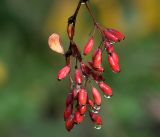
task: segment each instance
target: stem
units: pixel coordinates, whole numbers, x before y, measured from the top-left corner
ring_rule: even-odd
[[[95,18],[92,12],[87,3],[85,3],[87,9],[89,13],[92,18],[94,25],[98,24],[97,23]]]
[[[89,7],[87,3],[85,3],[87,9],[89,13],[92,18],[94,25],[95,27],[96,25],[96,27],[99,31],[102,36],[103,37],[104,37],[103,32],[103,28],[98,24],[94,15],[93,14],[93,13]]]
[[[76,57],[76,61],[78,59],[80,62],[82,60],[80,52],[77,47],[74,41],[73,42],[73,38],[69,38],[70,40],[70,45],[67,52],[66,51],[65,57],[66,55],[66,61],[68,56],[69,58],[71,55],[75,57]],[[79,0],[79,2],[75,11],[73,15],[68,18],[68,25],[71,24],[73,24],[73,30],[75,28],[76,20],[77,16],[81,6],[82,2],[84,2],[84,0]],[[76,65],[77,67],[77,62]],[[74,35],[73,36],[74,38]]]
[[[69,75],[70,87],[71,90],[73,87],[73,83],[74,83],[72,78],[70,73]]]
[[[88,80],[88,78],[85,79],[84,87],[86,88]]]
[[[80,0],[74,13],[71,17],[68,18],[68,23],[73,23],[75,26],[77,16],[81,6],[82,0]]]

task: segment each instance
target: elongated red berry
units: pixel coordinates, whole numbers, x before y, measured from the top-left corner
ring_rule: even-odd
[[[106,48],[106,51],[109,53],[113,53],[114,52],[114,48],[112,44],[109,43],[111,42],[105,41],[104,44]]]
[[[72,93],[69,93],[66,99],[66,107],[72,104],[73,102],[73,97]]]
[[[119,58],[116,52],[113,52],[110,54],[115,62],[119,63]]]
[[[90,112],[90,117],[93,122],[97,125],[102,125],[102,118],[98,115],[94,113]]]
[[[101,104],[101,96],[99,92],[96,88],[92,87],[92,94],[94,101],[94,103],[98,106],[102,105]]]
[[[83,88],[79,91],[78,95],[78,99],[79,105],[86,105],[87,99],[87,93],[85,89]]]
[[[116,53],[108,55],[108,62],[110,66],[110,67],[114,73],[119,73],[120,71],[120,69],[118,61],[119,61],[118,57]]]
[[[75,72],[75,73],[74,77],[77,84],[81,84],[82,82],[82,77],[81,70],[80,69],[76,69]]]
[[[74,115],[74,122],[78,124],[79,124],[83,121],[84,117],[84,115],[81,115],[79,111],[76,111]]]
[[[125,38],[125,36],[121,33],[118,31],[114,29],[107,29],[103,31],[104,34],[109,41],[118,42],[119,42]]]
[[[66,121],[72,113],[73,107],[73,105],[71,104],[67,106],[64,112],[64,120]]]
[[[90,53],[92,49],[94,44],[94,40],[92,36],[84,47],[83,54],[86,55]]]
[[[75,31],[74,26],[74,24],[73,23],[69,23],[67,27],[67,32],[69,39],[71,39],[72,41],[74,34],[74,29]]]
[[[99,82],[98,84],[101,90],[104,94],[105,96],[109,98],[110,97],[112,96],[112,91],[111,87],[110,87],[106,84],[103,82]]]
[[[92,57],[93,67],[95,68],[97,68],[101,67],[102,63],[102,53],[101,49],[98,49],[93,53]]]
[[[88,99],[87,102],[91,108],[94,106],[94,102],[90,99]]]
[[[67,120],[66,119],[65,126],[68,131],[70,131],[74,126],[74,115],[71,114]]]
[[[110,41],[117,42],[119,42],[119,39],[114,35],[107,30],[105,30],[104,33],[105,37]]]
[[[102,73],[104,72],[104,68],[101,66],[100,66],[97,68],[94,67],[92,62],[89,61],[88,64],[96,71]]]
[[[70,70],[70,65],[66,65],[65,67],[61,69],[58,73],[58,77],[57,75],[58,79],[58,80],[62,80],[69,74]]]
[[[120,41],[125,39],[125,36],[120,32],[114,29],[108,29],[108,31],[109,31],[116,36],[119,40]]]
[[[88,76],[91,74],[91,70],[87,65],[82,62],[80,64],[81,70],[83,74],[83,75]]]
[[[80,113],[81,115],[85,114],[85,113],[87,109],[86,105],[82,106],[78,105],[77,109]]]

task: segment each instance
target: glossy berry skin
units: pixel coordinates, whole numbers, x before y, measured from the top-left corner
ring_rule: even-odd
[[[98,84],[101,90],[105,95],[106,96],[110,96],[111,98],[112,94],[112,90],[108,85],[103,82],[99,82]]]
[[[97,68],[101,67],[102,63],[102,53],[101,49],[98,49],[93,53],[92,57],[93,67],[95,68]]]
[[[86,105],[87,99],[87,93],[85,89],[83,88],[79,91],[78,96],[78,101],[79,105]]]
[[[72,106],[71,104],[67,106],[64,112],[64,120],[66,121],[72,113],[73,109],[73,104]]]
[[[87,106],[86,105],[82,106],[78,105],[77,110],[79,111],[81,115],[85,114],[86,110],[87,110]]]
[[[84,116],[79,113],[81,112],[77,111],[76,111],[74,115],[74,121],[76,124],[80,124],[84,119]]]
[[[69,93],[66,99],[66,107],[72,104],[73,102],[73,97],[72,93]]]
[[[114,29],[107,29],[103,31],[103,32],[105,36],[108,40],[108,41],[119,42],[125,38],[125,36],[118,31]]]
[[[69,74],[70,70],[70,65],[67,65],[59,71],[57,76],[58,80],[62,80]]]
[[[97,125],[102,125],[102,118],[98,115],[91,112],[90,113],[90,117],[93,122]]]
[[[87,102],[91,108],[94,106],[94,102],[91,100],[89,98]]]
[[[115,62],[119,63],[119,58],[116,52],[113,52],[110,54]]]
[[[116,53],[114,51],[113,53],[108,55],[108,60],[110,67],[114,73],[119,73],[120,71],[119,62],[118,64],[119,60],[119,59]]]
[[[125,38],[125,36],[120,32],[114,29],[107,29],[108,31],[117,37],[119,41],[126,39]]]
[[[112,53],[114,52],[114,48],[112,44],[109,43],[111,42],[105,41],[104,43],[107,53],[111,54]]]
[[[106,30],[103,32],[105,36],[108,40],[108,41],[119,42],[119,39],[114,35],[107,30]]]
[[[74,115],[70,115],[68,119],[66,120],[65,125],[66,128],[69,132],[74,126]]]
[[[92,94],[94,101],[94,103],[98,106],[102,105],[101,104],[101,96],[99,92],[96,88],[92,87]]]
[[[94,44],[94,40],[92,36],[84,47],[83,53],[84,55],[88,55],[92,50]]]
[[[75,72],[75,76],[74,74],[75,81],[77,84],[81,84],[82,82],[82,77],[81,70],[80,69],[76,69]]]
[[[102,73],[104,72],[104,68],[101,66],[100,66],[97,68],[94,67],[92,62],[89,61],[88,64],[96,71]]]

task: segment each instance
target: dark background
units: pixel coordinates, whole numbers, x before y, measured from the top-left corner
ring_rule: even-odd
[[[0,137],[76,137],[80,136],[86,137],[90,136],[95,137],[160,137],[160,43],[160,0],[90,0],[94,13],[99,23],[107,27],[115,28],[126,34],[126,39],[114,48],[119,55],[122,72],[119,74],[113,74],[107,64],[107,56],[104,55],[103,60],[106,70],[104,74],[109,84],[113,89],[114,94],[113,98],[109,100],[103,99],[101,114],[103,119],[103,126],[101,130],[95,130],[87,114],[84,121],[80,126],[75,126],[73,131],[69,133],[64,129],[63,113],[65,105],[65,99],[69,89],[68,80],[58,82],[56,78],[57,73],[64,65],[64,57],[51,51],[48,46],[48,37],[54,32],[60,34],[66,51],[69,43],[66,32],[67,18],[72,15],[79,0],[40,0],[1,0],[0,3]],[[76,35],[76,40],[81,50],[89,37],[92,27],[91,19],[83,5],[77,18]],[[95,46],[98,45],[98,37]]]

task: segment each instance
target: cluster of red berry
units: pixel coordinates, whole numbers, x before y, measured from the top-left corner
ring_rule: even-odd
[[[59,71],[57,76],[58,80],[62,80],[68,76],[70,81],[70,91],[66,99],[66,107],[64,113],[65,126],[68,131],[72,129],[75,124],[79,124],[83,121],[85,114],[88,109],[89,115],[94,124],[96,129],[100,129],[102,124],[102,120],[100,115],[98,115],[101,107],[101,96],[99,92],[91,83],[93,80],[97,84],[103,93],[106,98],[110,98],[112,95],[112,89],[103,81],[105,81],[102,75],[104,71],[102,64],[102,55],[105,50],[108,54],[108,62],[113,72],[116,73],[120,72],[119,61],[118,56],[114,50],[113,44],[119,42],[125,38],[123,34],[118,31],[114,29],[108,29],[104,28],[96,22],[94,17],[86,1],[80,0],[80,1],[74,14],[68,20],[67,33],[70,41],[70,45],[67,52],[65,52],[66,65]],[[92,50],[94,45],[94,35],[97,30],[102,37],[101,44],[97,48],[92,55],[92,61],[89,61],[88,64],[84,63],[82,59],[82,56],[76,44],[73,39],[75,30],[76,17],[80,8],[81,4],[85,4],[93,20],[94,28],[88,41],[84,47],[83,54],[85,56],[89,54]],[[60,42],[59,35],[53,33],[49,38],[49,45],[51,49],[59,53],[64,54],[64,49]],[[92,99],[86,90],[91,86]],[[73,59],[75,59],[75,68],[73,69]],[[71,72],[72,68],[75,72],[72,74]],[[72,77],[74,74],[74,80]]]

